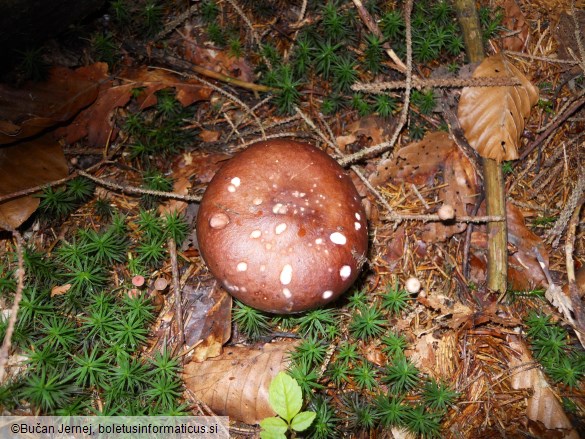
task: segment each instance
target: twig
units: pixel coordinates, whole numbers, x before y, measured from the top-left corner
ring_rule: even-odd
[[[431,79],[423,79],[412,77],[412,88],[419,89],[430,87],[441,88],[485,87],[514,86],[522,85],[518,78],[489,78],[485,77],[471,78],[453,78]],[[390,81],[384,82],[364,83],[358,82],[352,85],[351,89],[355,91],[363,91],[374,94],[385,94],[385,90],[402,89],[406,88],[406,81]]]
[[[513,51],[504,51],[505,54],[513,56],[526,58],[534,60],[544,61],[548,63],[552,63],[569,64],[574,65],[578,64],[578,61],[562,59],[548,57],[531,55],[526,53]]]
[[[176,242],[171,237],[168,241],[168,245],[171,259],[172,280],[173,284],[175,301],[175,318],[177,323],[177,327],[179,339],[179,347],[183,346],[185,342],[183,319],[182,301],[182,297],[179,279],[179,272],[178,268]]]
[[[351,155],[347,156],[339,161],[343,167],[361,160],[367,157],[387,151],[394,147],[396,141],[406,122],[408,114],[410,101],[410,94],[412,86],[412,47],[411,20],[412,0],[407,0],[405,7],[406,43],[407,64],[406,69],[405,91],[403,107],[399,121],[390,140],[363,150]]]
[[[76,173],[93,181],[99,185],[111,189],[124,193],[135,195],[149,195],[169,199],[173,199],[190,202],[200,202],[202,197],[194,195],[182,195],[177,193],[161,191],[139,188],[131,186],[124,186],[92,175],[82,170],[77,170]]]
[[[6,372],[6,366],[8,359],[11,346],[12,337],[17,318],[20,303],[22,298],[22,294],[24,287],[24,278],[25,272],[23,251],[25,243],[21,235],[18,231],[7,224],[0,222],[0,228],[10,231],[15,239],[15,244],[17,256],[17,269],[15,272],[15,276],[17,281],[17,285],[8,325],[4,337],[3,343],[0,352],[0,384],[4,383],[4,379]]]
[[[361,0],[353,0],[353,4],[354,3],[362,20],[371,33],[382,40],[383,40],[383,36],[380,30],[375,21],[371,16],[363,5]],[[383,47],[388,55],[392,60],[395,64],[394,68],[400,72],[405,73],[409,70],[400,59],[389,45],[388,43],[384,43]]]

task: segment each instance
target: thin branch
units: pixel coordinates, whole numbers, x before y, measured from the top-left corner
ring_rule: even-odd
[[[517,78],[490,78],[486,77],[470,78],[450,78],[428,79],[423,79],[412,77],[412,88],[417,89],[430,88],[428,87],[439,88],[452,88],[475,87],[488,87],[511,86],[517,86],[522,84]],[[374,94],[385,94],[385,90],[402,89],[406,88],[406,81],[391,81],[385,82],[364,83],[358,82],[351,86],[353,91],[363,91]]]
[[[24,241],[21,235],[18,231],[7,224],[0,222],[0,227],[11,232],[15,240],[15,244],[17,256],[17,268],[15,275],[17,282],[17,286],[9,320],[1,350],[0,351],[0,384],[3,384],[6,373],[6,366],[10,352],[12,337],[15,325],[24,287],[24,277],[25,273],[24,262]]]
[[[363,5],[362,0],[353,0],[354,5],[355,5],[362,20],[371,33],[382,40],[383,36],[380,30],[375,21],[371,16]],[[395,64],[394,68],[399,71],[405,73],[409,70],[402,61],[393,50],[388,43],[384,43],[383,47],[388,55],[392,60]]]
[[[76,173],[87,178],[99,185],[120,192],[133,195],[150,195],[162,198],[179,200],[189,202],[200,202],[202,197],[194,195],[182,195],[177,193],[153,190],[129,186],[125,186],[97,177],[82,170],[77,170]]]
[[[574,65],[578,64],[578,61],[562,59],[548,57],[531,55],[526,53],[513,51],[504,51],[505,55],[509,55],[523,58],[527,58],[533,60],[543,61],[549,63],[569,64]]]
[[[171,260],[171,264],[172,278],[175,301],[175,316],[179,339],[179,347],[183,346],[185,342],[184,327],[183,321],[182,298],[181,290],[180,286],[176,244],[175,239],[171,238],[168,240],[168,244]]]

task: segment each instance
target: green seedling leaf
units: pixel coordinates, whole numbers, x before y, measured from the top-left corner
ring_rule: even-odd
[[[316,417],[316,413],[311,411],[304,411],[296,415],[292,421],[291,426],[292,429],[299,432],[307,429],[312,423]]]
[[[260,424],[263,430],[261,433],[261,437],[267,437],[273,438],[280,437],[285,437],[285,434],[288,429],[288,425],[282,418],[278,417],[269,417],[261,421]],[[262,433],[266,433],[268,436],[263,436]]]
[[[275,433],[264,430],[260,432],[260,438],[263,439],[287,439],[286,435],[283,433]]]
[[[298,383],[291,377],[284,372],[279,372],[272,381],[269,388],[269,401],[271,406],[279,416],[280,416],[288,423],[300,412],[302,405],[302,392]]]

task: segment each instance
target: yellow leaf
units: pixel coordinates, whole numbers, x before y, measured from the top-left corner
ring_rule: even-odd
[[[458,117],[470,145],[483,157],[494,159],[498,162],[517,159],[520,140],[525,124],[525,119],[529,116],[531,107],[538,102],[538,91],[522,73],[500,54],[485,59],[474,72],[473,77],[514,78],[518,79],[522,85],[514,86],[492,87],[466,87],[462,91],[458,109]]]

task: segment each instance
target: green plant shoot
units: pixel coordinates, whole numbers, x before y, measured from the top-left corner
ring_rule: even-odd
[[[312,411],[301,411],[303,401],[301,388],[295,379],[281,371],[272,381],[269,387],[269,403],[278,416],[266,418],[259,423],[262,428],[260,435],[261,439],[275,439],[286,438],[287,431],[301,432],[307,429],[312,423],[315,418],[316,413]]]

